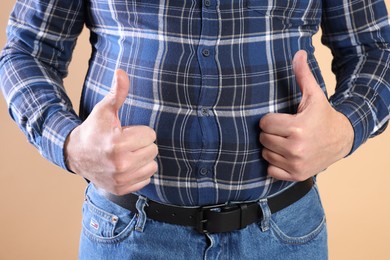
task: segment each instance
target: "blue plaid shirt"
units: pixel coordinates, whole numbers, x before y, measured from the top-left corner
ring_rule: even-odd
[[[270,195],[288,187],[292,183],[267,178],[267,162],[262,158],[258,124],[261,117],[270,112],[295,113],[301,96],[292,71],[292,57],[299,49],[308,51],[310,67],[324,92],[326,88],[313,52],[312,37],[322,25],[324,44],[330,47],[334,57],[333,68],[337,78],[336,94],[329,99],[332,105],[350,119],[355,132],[353,151],[369,138],[383,131],[389,119],[390,95],[390,29],[384,0],[343,1],[327,0],[186,0],[119,0],[115,1],[95,0],[18,0],[12,13],[8,28],[8,42],[1,55],[0,72],[0,83],[12,117],[44,157],[66,169],[63,154],[64,141],[71,130],[80,124],[110,89],[115,69],[123,68],[131,79],[131,89],[120,114],[123,125],[148,125],[157,131],[159,169],[148,186],[139,192],[153,200],[180,205],[200,205],[234,201],[252,200]],[[92,52],[82,96],[80,114],[75,113],[63,87],[63,83],[76,41],[85,24],[89,30]]]

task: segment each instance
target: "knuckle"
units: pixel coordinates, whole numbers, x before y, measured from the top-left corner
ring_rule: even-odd
[[[114,168],[116,173],[121,173],[125,172],[128,168],[127,163],[127,161],[121,160],[116,160],[115,165],[114,163]]]
[[[151,178],[147,178],[145,181],[145,186],[151,183]]]
[[[276,176],[275,175],[274,167],[269,166],[267,169],[267,174],[272,177]]]
[[[110,192],[115,195],[120,196],[124,195],[128,193],[127,189],[129,185],[134,184],[134,182],[128,180],[128,178],[123,176],[123,178],[117,178],[112,180],[111,186],[111,190]]]
[[[113,173],[110,180],[112,188],[115,189],[117,189],[121,184],[122,183],[119,177],[119,174],[115,173]]]
[[[147,178],[131,186],[130,192],[135,192],[143,188],[148,185],[151,181],[151,178]]]
[[[151,168],[151,170],[152,174],[156,173],[158,170],[158,163],[156,161],[152,161]]]
[[[114,175],[116,176],[122,174],[131,170],[132,169],[132,165],[134,165],[135,161],[133,157],[131,156],[125,157],[124,155],[117,153],[110,155],[110,168]]]
[[[298,176],[302,175],[304,168],[304,163],[303,165],[302,161],[298,160],[295,160],[291,162],[291,171],[295,177],[300,177]]]
[[[153,157],[156,157],[157,156],[159,152],[158,147],[156,144],[152,144],[153,152]]]
[[[263,129],[265,125],[265,124],[264,120],[265,122],[264,117],[260,119],[259,124],[260,129]]]
[[[151,178],[149,177],[145,179],[142,183],[143,185],[141,186],[146,186],[147,185],[151,182]]]
[[[303,128],[300,126],[292,126],[290,129],[291,132],[293,136],[297,137],[304,136],[304,128]]]
[[[120,154],[120,147],[118,143],[113,140],[110,140],[109,144],[105,146],[104,152],[109,158],[114,159]]]
[[[296,175],[299,171],[299,162],[298,164],[297,160],[292,160],[291,162],[290,160],[289,167],[289,171],[292,175]]]
[[[158,166],[156,162],[154,161],[150,163],[146,166],[145,167],[142,172],[142,177],[145,178],[149,178],[153,176],[158,170]]]
[[[262,152],[261,153],[263,158],[268,161],[269,160],[268,153],[267,149],[262,149]]]
[[[290,154],[289,155],[296,160],[303,159],[305,155],[305,148],[303,144],[298,143],[293,145],[289,151]]]
[[[139,182],[139,187],[137,188],[141,189],[150,184],[151,182],[151,178],[147,178],[141,182],[140,184]]]
[[[123,174],[122,174],[117,171],[113,169],[112,169],[110,174],[109,174],[105,177],[105,181],[108,185],[110,189],[114,191],[120,187],[124,184],[124,181]]]
[[[269,114],[266,115],[265,115],[260,119],[259,123],[259,127],[264,130],[266,128],[268,124],[269,118]]]
[[[151,128],[147,126],[141,126],[140,130],[148,140],[152,140],[150,141],[153,142],[156,140],[156,132]]]
[[[264,144],[265,140],[265,135],[262,131],[259,136],[259,140],[261,144]]]
[[[150,130],[150,134],[149,132],[150,138],[152,141],[152,142],[156,141],[157,137],[156,133],[153,129],[149,128]]]

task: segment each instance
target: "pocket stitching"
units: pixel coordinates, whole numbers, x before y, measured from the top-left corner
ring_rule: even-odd
[[[88,209],[91,213],[96,214],[108,221],[109,221],[114,217],[119,217],[114,214],[108,212],[94,205],[93,203],[87,195],[86,198],[86,202],[88,206]]]
[[[271,229],[277,238],[281,240],[281,241],[285,243],[297,245],[300,244],[304,244],[312,240],[319,235],[324,228],[326,223],[326,218],[327,217],[323,216],[320,223],[319,224],[314,230],[307,234],[303,236],[297,237],[291,237],[285,234],[271,218],[270,224],[271,222]]]
[[[276,19],[280,21],[285,25],[285,29],[292,27],[295,23],[297,26],[304,25],[318,25],[319,21],[320,21],[320,17],[318,17],[318,9],[306,9],[301,6],[297,6],[292,8],[287,6],[274,6],[272,13],[268,12],[267,7],[264,3],[257,3],[256,4],[257,0],[247,0],[246,5],[247,9],[261,14],[270,19]]]
[[[105,237],[98,235],[94,233],[89,230],[89,226],[85,223],[83,216],[82,225],[82,229],[84,234],[90,239],[97,242],[104,243],[117,243],[122,241],[128,237],[131,233],[135,224],[137,217],[135,213],[133,217],[130,221],[128,225],[118,234],[114,236],[113,234],[109,237]],[[88,197],[87,197],[85,202],[86,209],[89,213],[93,215],[95,214],[103,218],[108,221],[110,221],[111,217],[118,217],[114,214],[112,214],[105,211],[94,205]],[[115,231],[113,230],[112,234]]]
[[[265,6],[263,7],[268,8],[268,6],[263,4],[262,5],[258,4],[255,4],[256,0],[247,0],[247,5],[246,5],[248,9],[256,11],[269,17],[274,17],[282,20],[287,19],[285,20],[292,19],[299,19],[300,16],[297,15],[296,18],[293,14],[298,13],[296,14],[301,14],[305,12],[305,10],[300,9],[302,8],[297,8],[297,7],[290,11],[286,12],[285,13],[285,8],[279,6],[273,7],[274,13],[283,12],[283,15],[279,15],[271,14],[267,12],[269,10],[264,10],[264,8],[259,8]]]
[[[97,235],[93,233],[83,224],[83,232],[86,236],[87,237],[93,241],[100,243],[109,243],[109,244],[122,242],[124,240],[131,234],[135,225],[136,217],[137,216],[134,216],[128,225],[118,234],[114,236],[110,237],[104,237]]]
[[[304,244],[310,241],[319,235],[321,232],[326,226],[326,216],[324,212],[323,213],[322,218],[318,225],[310,232],[302,236],[297,237],[293,237],[289,236],[282,231],[279,227],[277,223],[271,218],[270,221],[271,228],[270,228],[272,232],[275,236],[277,238],[283,242],[289,244]],[[311,191],[313,191],[320,204],[321,208],[322,206],[323,208],[319,193],[317,184],[315,183]],[[308,194],[305,195],[308,196]]]

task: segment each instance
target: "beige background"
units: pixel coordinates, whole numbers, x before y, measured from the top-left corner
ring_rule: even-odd
[[[37,260],[56,259],[77,259],[82,203],[85,184],[81,178],[69,174],[55,166],[47,163],[27,141],[8,115],[4,100],[0,98],[0,260],[29,259]],[[352,156],[339,162],[320,175],[319,184],[328,221],[330,260],[357,259],[390,260],[390,159],[389,155],[390,129],[387,132],[365,144]],[[86,29],[79,40],[66,84],[67,89],[75,105],[77,112],[80,91],[86,69],[89,50]],[[330,52],[320,44],[318,34],[316,40],[318,58],[330,92],[333,92],[334,78],[330,71]],[[1,0],[0,29],[0,47],[5,44],[5,29],[9,13],[13,5],[14,0]],[[388,6],[390,6],[390,0],[386,0]]]

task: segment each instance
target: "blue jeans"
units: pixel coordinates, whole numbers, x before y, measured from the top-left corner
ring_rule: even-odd
[[[79,259],[88,259],[92,260],[105,259],[123,260],[128,259],[218,259],[250,259],[313,260],[327,259],[327,235],[324,211],[321,204],[317,188],[315,185],[310,192],[301,199],[288,207],[271,215],[266,200],[258,202],[264,214],[263,219],[238,231],[216,234],[200,234],[192,228],[163,223],[148,219],[143,210],[146,203],[145,198],[140,197],[137,203],[138,212],[130,212],[109,201],[100,195],[91,183],[87,188],[85,202],[83,206],[83,225],[80,244]]]

